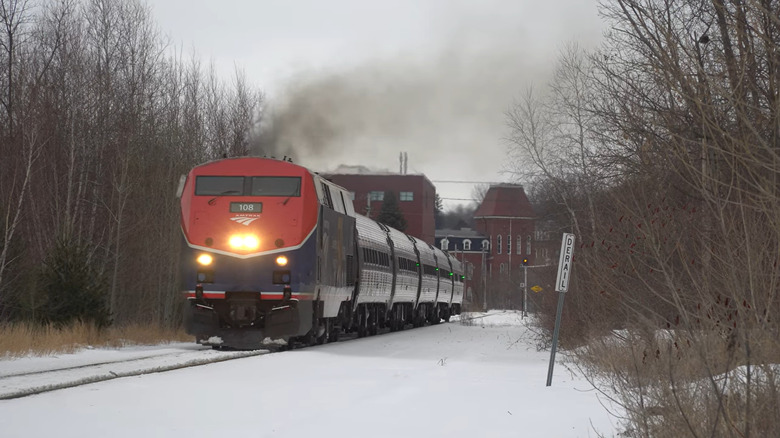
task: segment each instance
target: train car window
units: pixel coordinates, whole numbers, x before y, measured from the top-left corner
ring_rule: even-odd
[[[346,208],[343,199],[343,194],[341,190],[332,186],[331,190],[331,194],[333,198],[333,207],[337,212],[346,214]]]
[[[251,188],[251,196],[267,196],[290,197],[300,197],[301,193],[301,177],[276,177],[265,176],[261,177],[252,177]]]
[[[324,205],[331,209],[333,209],[333,204],[331,195],[330,188],[328,185],[323,182],[322,187],[324,195],[322,202]]]
[[[344,213],[349,213],[349,211],[347,207],[347,204],[344,198],[345,198],[344,192],[343,191],[339,191],[340,196],[342,205],[344,209]]]
[[[355,279],[353,275],[354,269],[354,260],[352,255],[347,255],[346,258],[346,285],[351,286],[355,284]]]
[[[195,194],[202,196],[236,196],[243,195],[244,191],[244,177],[240,176],[197,176],[196,181]]]

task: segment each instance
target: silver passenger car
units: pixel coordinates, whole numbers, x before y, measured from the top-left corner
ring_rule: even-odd
[[[416,303],[419,285],[419,267],[417,261],[417,256],[413,242],[406,234],[392,228],[388,228],[388,233],[393,244],[394,265],[396,270],[395,290],[391,302],[390,307],[397,303],[410,303],[413,307]]]
[[[418,303],[418,307],[421,305],[433,305],[436,301],[438,289],[438,278],[437,263],[435,257],[435,251],[434,247],[427,243],[420,240],[415,239],[415,244],[418,250],[422,272],[422,278]]]
[[[459,313],[461,304],[462,305],[464,289],[464,272],[462,263],[451,255],[449,255],[453,268],[454,278],[455,280],[451,305],[453,309],[453,313]]]
[[[440,308],[448,308],[452,298],[454,275],[451,270],[450,256],[438,248],[434,247],[434,251],[437,263],[439,278],[439,287],[436,301]]]
[[[360,274],[358,285],[358,294],[356,304],[369,303],[379,303],[387,305],[390,301],[392,292],[392,282],[393,276],[391,254],[387,233],[378,223],[364,216],[355,215],[359,250]]]

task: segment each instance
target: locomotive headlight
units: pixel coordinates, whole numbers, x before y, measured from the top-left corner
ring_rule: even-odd
[[[288,262],[288,260],[286,256],[280,256],[276,258],[276,261],[277,265],[282,266],[286,266]]]
[[[250,235],[246,236],[244,236],[243,241],[243,246],[247,249],[257,249],[259,246],[259,241],[257,237]]]
[[[252,235],[234,235],[229,238],[229,243],[230,247],[234,249],[253,250],[259,248],[259,240],[256,236]]]
[[[239,235],[232,235],[229,240],[229,244],[232,248],[236,249],[240,249],[243,245],[243,237]]]
[[[206,266],[210,265],[213,261],[213,259],[211,255],[207,254],[202,254],[196,258],[197,262],[201,265]]]

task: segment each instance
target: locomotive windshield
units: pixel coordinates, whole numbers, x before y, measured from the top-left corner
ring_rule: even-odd
[[[231,195],[235,196],[242,195],[244,190],[244,177],[238,176],[198,176],[196,179],[195,195],[211,196],[220,195]]]
[[[202,196],[268,196],[291,197],[299,197],[301,189],[301,177],[278,177],[272,176],[254,177],[232,176],[197,176],[196,181],[195,194]]]
[[[296,197],[300,196],[301,184],[301,177],[253,177],[251,185],[251,196],[285,196]]]

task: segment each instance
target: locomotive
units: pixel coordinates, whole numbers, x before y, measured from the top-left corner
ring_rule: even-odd
[[[355,213],[350,192],[302,166],[274,158],[243,157],[217,160],[193,168],[180,183],[181,225],[184,241],[181,259],[183,289],[186,296],[184,316],[186,330],[201,344],[244,349],[261,348],[270,342],[316,344],[338,340],[340,333],[356,333],[360,337],[376,334],[381,327],[392,331],[438,323],[461,311],[464,278],[461,263],[449,254],[417,238]]]

